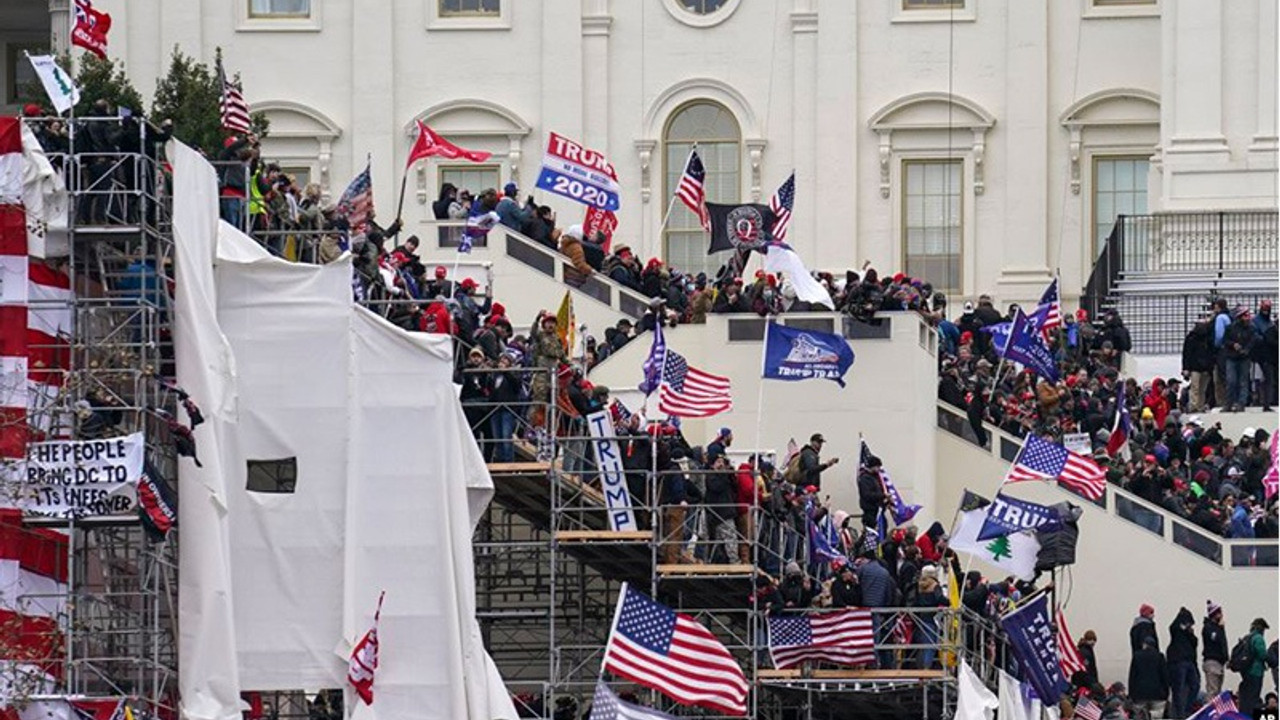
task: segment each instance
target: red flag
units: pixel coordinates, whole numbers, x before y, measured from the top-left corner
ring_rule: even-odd
[[[72,32],[72,43],[85,48],[100,58],[106,58],[107,36],[111,26],[111,18],[109,14],[94,9],[90,0],[75,0],[75,23]]]
[[[378,662],[379,645],[378,632],[378,624],[385,591],[380,594],[372,626],[354,648],[349,661],[348,680],[354,688],[357,694],[367,705],[373,703],[373,691],[374,677]]]
[[[489,152],[465,149],[457,146],[440,136],[419,120],[417,124],[419,132],[414,144],[410,151],[406,166],[406,170],[415,162],[420,159],[431,156],[438,156],[448,159],[463,159],[478,163],[488,160],[492,156]]]
[[[603,249],[606,254],[610,252],[612,236],[618,225],[618,221],[614,212],[591,205],[587,209],[583,225],[584,238],[592,240],[597,232],[601,232],[604,236]]]

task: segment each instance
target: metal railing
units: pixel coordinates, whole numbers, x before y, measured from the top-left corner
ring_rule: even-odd
[[[1060,489],[1144,530],[1160,536],[1169,542],[1193,553],[1205,560],[1226,569],[1249,568],[1274,568],[1280,565],[1280,540],[1229,539],[1216,536],[1186,520],[1109,482],[1101,499],[1091,500],[1066,487],[1058,485]],[[979,445],[967,418],[957,410],[939,401],[937,405],[937,427],[984,452],[991,453],[994,445],[996,456],[1009,461],[1021,446],[1021,441],[988,424],[983,425],[991,441],[985,446]]]
[[[1111,298],[1122,277],[1145,273],[1207,273],[1221,277],[1234,271],[1251,270],[1275,270],[1280,264],[1280,215],[1275,211],[1218,211],[1119,216],[1092,270],[1083,292],[1080,305],[1096,316]]]

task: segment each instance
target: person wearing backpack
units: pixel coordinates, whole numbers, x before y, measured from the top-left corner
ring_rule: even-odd
[[[1239,699],[1238,706],[1243,713],[1248,714],[1261,705],[1261,692],[1266,663],[1267,645],[1263,633],[1270,627],[1264,618],[1255,618],[1250,626],[1249,634],[1240,639],[1231,651],[1228,668],[1242,676],[1237,692]]]
[[[1224,670],[1229,656],[1221,606],[1211,601],[1207,601],[1207,613],[1204,619],[1201,631],[1204,686],[1206,696],[1212,698],[1220,694],[1223,684]]]

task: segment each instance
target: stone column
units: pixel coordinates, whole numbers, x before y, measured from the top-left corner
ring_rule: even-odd
[[[1161,127],[1166,165],[1170,163],[1170,155],[1193,154],[1225,163],[1230,159],[1222,121],[1223,6],[1219,3],[1194,0],[1165,0],[1163,7],[1166,30],[1163,34],[1164,46],[1162,56],[1162,102],[1168,102],[1171,108],[1169,122]]]
[[[1276,0],[1258,0],[1257,37],[1257,125],[1249,150],[1251,155],[1250,162],[1264,163],[1274,168],[1276,163],[1274,154],[1277,149],[1277,39],[1276,30],[1278,22]]]
[[[787,240],[808,263],[814,264],[817,259],[818,240],[816,163],[817,85],[817,53],[819,17],[816,0],[794,0],[793,9],[790,15],[793,45],[792,147],[793,153],[791,169],[772,162],[764,189],[766,202],[786,178],[790,170],[794,170],[796,179],[793,213]]]
[[[1048,256],[1048,153],[1049,132],[1048,89],[1048,12],[1045,4],[1036,2],[1009,2],[1005,44],[1006,98],[1004,181],[1009,189],[1002,234],[1001,271],[997,284],[999,302],[1036,300],[1049,280],[1051,260]],[[993,255],[979,252],[979,245],[995,242],[997,238],[965,237],[964,252],[980,259]],[[975,294],[988,289],[974,286],[974,278],[966,277],[966,292]],[[976,183],[979,177],[976,163],[972,175],[966,182]],[[981,187],[974,184],[975,196],[980,197]],[[981,213],[982,209],[976,199],[974,212]]]
[[[609,72],[609,44],[611,28],[613,19],[609,11],[609,0],[583,0],[582,29],[582,52],[583,112],[584,142],[592,148],[609,155],[609,105],[610,95]]]

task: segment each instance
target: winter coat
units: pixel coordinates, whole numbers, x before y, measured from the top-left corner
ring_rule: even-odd
[[[1165,659],[1156,648],[1144,648],[1135,653],[1130,665],[1128,679],[1129,696],[1136,701],[1167,701],[1169,693],[1169,677]]]
[[[1207,320],[1196,324],[1185,338],[1182,348],[1181,364],[1183,370],[1194,372],[1208,372],[1214,369],[1213,323]]]
[[[940,585],[936,579],[927,576],[921,577],[918,581],[916,594],[912,606],[922,608],[933,608],[944,607],[948,605],[948,599],[941,589]],[[933,624],[935,613],[919,613],[915,619],[917,623]]]
[[[883,507],[886,497],[880,476],[877,472],[867,469],[861,469],[857,479],[857,484],[859,496],[859,506],[864,516],[873,517]]]
[[[575,269],[584,275],[589,276],[595,272],[586,259],[582,242],[578,239],[566,233],[560,236],[559,245],[560,252],[567,256]]]
[[[862,590],[864,606],[869,607],[891,607],[893,598],[893,581],[887,569],[876,560],[868,560],[856,571]]]
[[[1184,662],[1196,662],[1197,639],[1195,633],[1194,617],[1190,611],[1184,607],[1180,609],[1174,620],[1169,626],[1170,634],[1170,640],[1166,652],[1167,663]]]
[[[1098,674],[1096,656],[1093,645],[1086,643],[1082,643],[1077,646],[1080,654],[1085,664],[1085,672],[1093,683],[1098,683]]]
[[[807,589],[804,583],[806,579],[803,574],[790,574],[783,580],[780,589],[784,601],[789,609],[796,610],[807,608],[811,606],[813,599],[817,594],[816,590],[817,584],[810,579]]]
[[[862,595],[860,586],[856,580],[856,578],[847,582],[841,577],[837,577],[832,583],[830,592],[833,606],[837,608],[860,607],[862,603]]]
[[[705,289],[695,291],[690,300],[690,322],[693,324],[706,324],[707,315],[712,309],[712,294],[710,290]]]
[[[1228,644],[1224,627],[1206,618],[1202,624],[1201,637],[1203,645],[1202,650],[1202,656],[1204,660],[1213,660],[1225,664],[1229,658]]]
[[[1258,339],[1251,326],[1245,321],[1239,319],[1232,322],[1225,330],[1222,348],[1225,357],[1230,360],[1250,359],[1252,352],[1252,348]]]
[[[1130,639],[1131,651],[1136,654],[1142,647],[1144,637],[1149,637],[1157,639],[1157,648],[1158,646],[1158,640],[1156,627],[1153,620],[1145,617],[1139,616],[1134,621],[1130,631]]]

